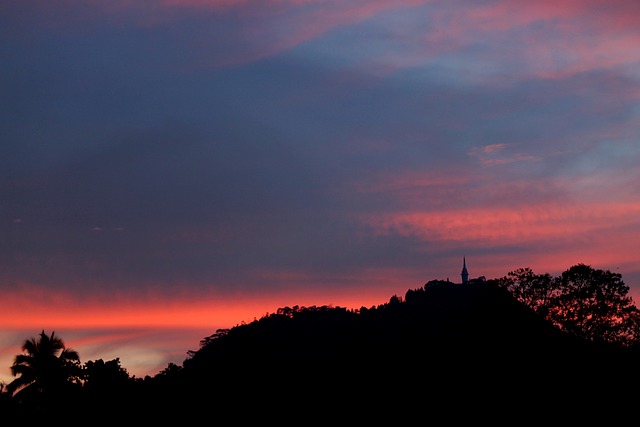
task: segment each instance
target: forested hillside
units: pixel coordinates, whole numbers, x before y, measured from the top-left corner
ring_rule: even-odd
[[[142,379],[128,378],[114,362],[93,361],[83,387],[58,394],[45,405],[4,401],[8,413],[25,415],[44,414],[51,410],[99,419],[123,419],[166,420],[166,416],[194,422],[232,416],[237,423],[301,418],[320,423],[338,419],[373,422],[385,419],[409,419],[426,411],[430,416],[479,417],[507,421],[514,411],[523,411],[532,419],[561,415],[577,421],[588,408],[591,417],[622,415],[626,404],[635,399],[638,382],[638,347],[586,340],[564,332],[518,299],[499,280],[465,285],[434,281],[378,306],[356,310],[327,306],[285,307],[250,323],[223,330],[203,339],[199,350],[190,352],[181,366],[171,364],[160,374]]]
[[[327,421],[347,416],[362,421],[411,419],[424,412],[438,417],[448,414],[461,420],[476,416],[506,421],[519,407],[531,420],[566,415],[575,422],[585,415],[575,412],[589,409],[590,417],[616,417],[607,409],[602,416],[599,411],[624,402],[624,395],[617,396],[631,384],[638,384],[634,366],[638,357],[636,349],[586,341],[563,332],[512,296],[506,289],[491,281],[483,284],[467,285],[436,282],[422,288],[408,291],[404,298],[393,295],[387,303],[354,311],[338,307],[286,307],[251,323],[220,331],[203,341],[201,349],[191,354],[184,364],[155,377],[149,398],[163,405],[197,409],[215,404],[222,408],[245,406],[236,416],[282,419],[297,414]]]

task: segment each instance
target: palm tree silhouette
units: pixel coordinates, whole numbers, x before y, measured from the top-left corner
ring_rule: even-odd
[[[49,405],[53,404],[63,396],[68,396],[73,387],[80,387],[81,370],[79,354],[74,350],[67,348],[62,340],[53,331],[49,337],[43,329],[38,338],[34,337],[26,340],[22,346],[23,353],[16,356],[10,369],[12,374],[16,378],[6,386],[7,390],[18,402],[33,405],[38,408],[45,408]]]

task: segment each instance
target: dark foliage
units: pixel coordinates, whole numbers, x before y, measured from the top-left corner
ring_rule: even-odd
[[[508,290],[517,300],[522,302],[544,318],[549,320],[559,329],[569,334],[589,341],[614,343],[624,346],[637,346],[640,342],[640,312],[628,294],[629,288],[624,282],[620,274],[593,268],[584,264],[576,264],[556,278],[548,274],[538,275],[528,268],[523,268],[509,272],[507,276],[496,280],[496,284]]]
[[[585,340],[562,331],[493,280],[465,285],[433,280],[421,288],[407,291],[404,298],[393,295],[387,304],[354,310],[330,306],[286,307],[253,322],[222,330],[202,340],[200,349],[189,352],[182,366],[172,364],[154,377],[131,379],[116,361],[85,364],[84,394],[76,400],[75,414],[85,422],[105,421],[156,422],[247,424],[274,422],[304,424],[387,422],[397,424],[440,422],[545,423],[614,422],[626,419],[624,409],[637,399],[638,376],[632,368],[638,360],[636,347]]]
[[[181,368],[155,378],[154,403],[168,399],[163,405],[176,404],[197,417],[205,407],[246,408],[234,411],[236,421],[283,420],[297,413],[322,423],[338,419],[355,422],[408,421],[426,413],[431,417],[448,415],[460,420],[481,419],[507,422],[512,413],[526,413],[529,421],[550,416],[567,416],[574,422],[580,420],[579,410],[589,409],[590,420],[618,415],[602,408],[610,408],[612,392],[638,380],[628,369],[637,357],[634,349],[589,342],[563,332],[491,281],[482,284],[464,285],[433,281],[419,289],[407,291],[404,300],[394,295],[387,304],[353,311],[338,307],[287,307],[251,323],[220,331],[204,340],[200,349],[191,353]],[[620,405],[625,400],[617,395],[615,404]],[[166,390],[181,390],[173,394]]]
[[[63,405],[80,393],[80,375],[81,371],[79,354],[74,350],[66,347],[62,339],[53,332],[48,336],[44,330],[37,337],[33,337],[25,341],[22,347],[23,353],[16,356],[11,368],[12,374],[17,378],[6,386],[6,391],[13,396],[13,400],[17,403],[35,410],[46,411],[51,408]]]

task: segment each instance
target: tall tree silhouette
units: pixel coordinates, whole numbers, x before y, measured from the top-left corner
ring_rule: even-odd
[[[529,268],[522,268],[509,272],[507,276],[497,279],[497,283],[508,290],[519,300],[550,321],[561,330],[589,341],[612,343],[627,346],[640,344],[640,312],[629,295],[629,287],[623,282],[621,274],[593,268],[584,264],[576,264],[557,277],[552,277],[548,274],[538,275]]]
[[[596,269],[584,264],[578,264],[563,272],[561,276],[557,279],[559,292],[552,300],[549,311],[549,318],[567,332],[594,342],[602,341],[628,345],[640,343],[640,312],[634,304],[632,298],[627,295],[629,290],[623,281],[620,274]]]
[[[62,396],[70,397],[74,389],[79,390],[80,386],[81,370],[79,354],[74,350],[66,347],[62,339],[56,336],[54,331],[49,336],[42,330],[38,337],[27,339],[22,346],[23,353],[16,356],[10,369],[12,374],[16,378],[6,386],[8,392],[19,402],[32,405],[36,408],[46,409],[51,405],[59,404]]]

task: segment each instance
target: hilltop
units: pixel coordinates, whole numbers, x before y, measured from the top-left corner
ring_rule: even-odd
[[[610,346],[593,344],[565,334],[518,301],[506,290],[490,282],[469,284],[442,283],[416,290],[409,290],[404,298],[393,295],[387,303],[355,311],[337,307],[286,307],[251,323],[220,331],[203,341],[200,350],[193,352],[180,369],[156,376],[155,399],[169,398],[167,405],[203,407],[215,401],[223,408],[246,402],[248,408],[259,408],[263,417],[283,418],[291,408],[322,418],[345,415],[370,417],[382,408],[403,408],[403,417],[420,408],[438,413],[456,402],[476,409],[493,405],[514,405],[541,417],[550,399],[561,398],[575,410],[585,402],[576,398],[585,390],[591,390],[589,399],[599,399],[601,405],[611,396],[610,392],[633,380],[624,365],[638,359],[633,351]],[[251,417],[257,415],[253,411],[237,415]],[[166,390],[181,390],[174,395]]]

